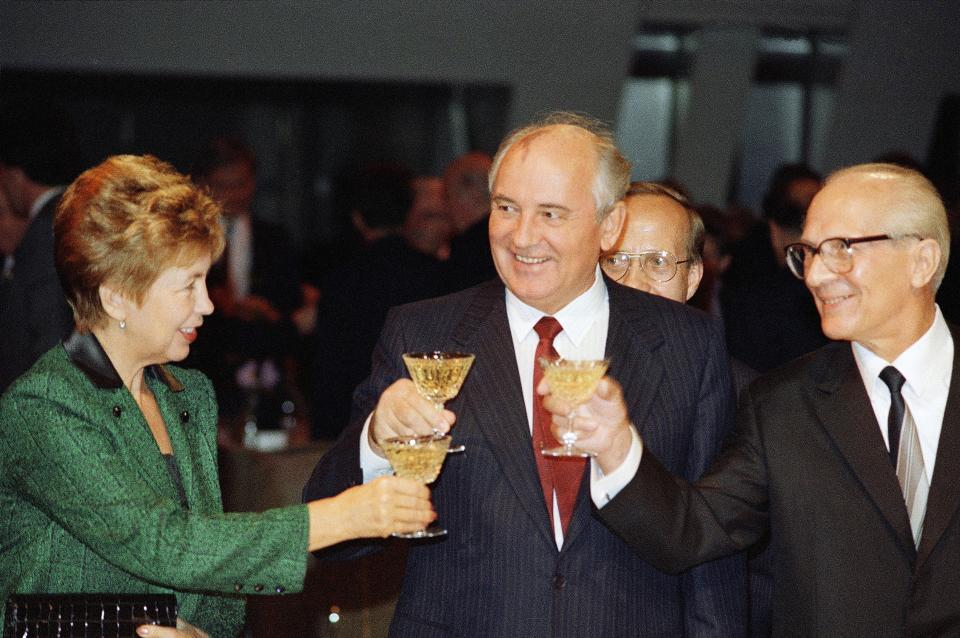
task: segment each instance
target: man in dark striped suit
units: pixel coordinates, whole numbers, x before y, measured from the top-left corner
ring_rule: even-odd
[[[630,167],[602,125],[578,116],[560,114],[514,132],[504,140],[491,167],[489,237],[499,279],[441,298],[394,308],[388,317],[374,356],[371,376],[355,391],[352,423],[336,446],[321,460],[304,492],[311,499],[391,470],[378,445],[387,437],[449,430],[467,453],[449,457],[433,490],[434,503],[447,537],[412,545],[391,631],[392,636],[508,636],[512,637],[737,636],[745,632],[746,582],[741,558],[734,558],[701,566],[682,576],[666,575],[640,559],[596,517],[594,507],[603,505],[628,483],[639,460],[639,436],[680,475],[697,478],[718,452],[732,413],[729,374],[720,325],[707,315],[673,302],[629,289],[601,276],[598,257],[613,245],[621,229]],[[601,381],[598,393],[623,392],[632,424],[624,428],[626,457],[614,461],[544,460],[539,448],[551,444],[534,377],[536,355],[552,349],[565,358],[610,359],[609,378]],[[476,361],[458,397],[439,416],[431,403],[419,396],[403,368],[403,351],[457,350],[476,354]]]

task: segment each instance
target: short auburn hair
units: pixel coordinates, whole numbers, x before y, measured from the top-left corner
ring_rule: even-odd
[[[213,261],[222,254],[225,244],[220,207],[203,191],[169,164],[151,156],[120,155],[110,157],[97,166],[82,173],[66,190],[58,207],[54,223],[56,269],[79,329],[84,331],[104,324],[107,318],[99,297],[99,287],[107,282],[139,304],[162,271],[170,267],[187,265],[208,253]]]

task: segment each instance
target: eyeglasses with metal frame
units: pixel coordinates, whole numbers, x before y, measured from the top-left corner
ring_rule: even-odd
[[[679,264],[688,263],[690,259],[679,260],[669,251],[661,250],[659,251],[647,251],[637,252],[619,251],[602,256],[600,260],[601,267],[608,276],[617,281],[623,278],[629,269],[631,261],[636,261],[645,275],[654,281],[661,283],[669,282],[676,274]]]
[[[832,272],[836,274],[845,274],[852,269],[854,252],[852,247],[857,244],[862,243],[911,238],[922,239],[921,235],[913,234],[894,235],[888,234],[876,235],[850,238],[838,237],[827,238],[815,246],[805,242],[790,243],[785,249],[786,262],[791,272],[799,279],[804,280],[807,263],[811,262],[814,257],[819,254],[825,266]]]

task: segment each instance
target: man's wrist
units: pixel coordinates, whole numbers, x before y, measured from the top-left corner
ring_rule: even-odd
[[[371,414],[367,435],[370,450],[382,458],[387,458],[382,448],[376,440],[374,436],[376,416],[376,411],[374,410]]]
[[[628,422],[625,427],[621,428],[608,449],[598,454],[596,460],[600,468],[605,476],[611,474],[619,468],[629,454],[633,440],[631,431],[631,427]]]

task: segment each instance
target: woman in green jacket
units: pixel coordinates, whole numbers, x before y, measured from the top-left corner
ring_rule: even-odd
[[[427,488],[393,476],[349,489],[335,497],[260,513],[223,513],[217,476],[216,405],[211,382],[200,373],[164,364],[185,359],[205,316],[214,311],[204,283],[208,268],[223,253],[224,241],[218,205],[170,166],[152,157],[115,156],[81,175],[65,192],[54,225],[57,267],[78,327],[64,342],[48,352],[4,394],[0,403],[0,593],[4,601],[11,593],[175,593],[179,609],[178,629],[144,626],[137,630],[143,636],[237,636],[243,624],[243,596],[300,591],[305,575],[308,552],[350,539],[420,529],[434,518]]]

